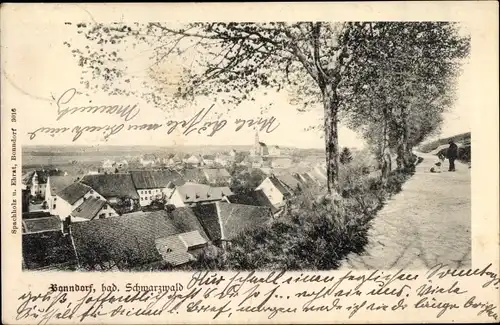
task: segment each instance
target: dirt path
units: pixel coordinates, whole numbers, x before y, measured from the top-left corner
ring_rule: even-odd
[[[471,179],[470,170],[466,164],[456,163],[457,172],[447,172],[448,164],[447,160],[442,173],[430,173],[430,169],[436,161],[436,157],[428,154],[418,154],[425,159],[417,168],[416,172],[403,186],[403,191],[391,198],[373,221],[369,236],[369,242],[366,252],[362,255],[350,254],[340,269],[385,269],[396,268],[419,269],[430,267],[437,263],[444,263],[454,267],[470,266],[471,260],[470,252],[471,248],[471,196],[470,187]]]

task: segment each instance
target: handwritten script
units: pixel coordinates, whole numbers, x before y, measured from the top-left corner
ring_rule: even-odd
[[[375,321],[377,316],[396,317],[410,310],[430,319],[453,319],[457,313],[480,317],[486,321],[498,322],[498,292],[500,280],[490,265],[475,269],[452,269],[444,265],[437,265],[426,272],[400,270],[360,272],[352,271],[331,273],[325,272],[320,273],[310,272],[297,273],[277,272],[257,273],[253,272],[213,273],[204,271],[176,276],[177,283],[157,283],[153,285],[145,283],[56,284],[52,283],[47,286],[47,290],[40,292],[27,291],[17,297],[16,319],[32,323],[44,324],[64,320],[71,322],[90,322],[94,319],[122,318],[130,321],[130,317],[158,317],[158,323],[167,315],[198,315],[207,319],[232,319],[236,317],[248,318],[257,316],[276,320],[313,314],[325,317],[334,312],[336,319],[366,317],[369,312]],[[172,277],[157,277],[163,279]]]
[[[41,135],[47,135],[52,137],[59,136],[70,135],[73,142],[77,141],[83,134],[101,134],[104,141],[122,132],[136,132],[140,131],[147,132],[162,130],[168,135],[178,129],[183,136],[194,135],[203,135],[211,137],[223,129],[229,124],[228,120],[220,117],[214,118],[213,114],[211,115],[214,104],[208,108],[203,108],[194,114],[191,118],[183,120],[166,120],[165,123],[159,123],[158,120],[153,123],[132,123],[132,121],[140,112],[139,104],[127,105],[101,105],[75,106],[70,103],[76,94],[76,88],[71,88],[67,90],[56,100],[57,112],[56,122],[63,120],[68,116],[77,115],[87,119],[103,115],[114,116],[121,122],[114,124],[97,125],[43,126],[28,132],[30,141]],[[268,117],[259,117],[248,119],[235,118],[233,122],[235,133],[244,128],[260,129],[262,132],[270,133],[277,129],[280,124],[274,116]]]

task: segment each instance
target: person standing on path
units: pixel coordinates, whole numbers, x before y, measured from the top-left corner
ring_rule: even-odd
[[[449,161],[449,171],[455,171],[455,161],[458,156],[458,147],[451,138],[449,141],[449,147],[447,150],[447,157]]]

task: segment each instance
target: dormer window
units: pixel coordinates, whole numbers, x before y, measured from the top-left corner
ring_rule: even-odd
[[[171,253],[174,251],[170,248],[167,248],[166,251],[167,253]]]

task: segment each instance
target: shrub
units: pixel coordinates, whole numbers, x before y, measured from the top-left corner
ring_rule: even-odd
[[[365,174],[362,167],[366,167],[364,162],[354,160],[350,164],[341,166],[339,177],[340,179],[341,196],[320,195],[315,191],[305,190],[289,201],[289,208],[284,215],[256,229],[239,234],[226,249],[211,247],[204,252],[197,261],[188,266],[190,269],[221,270],[329,270],[338,268],[342,260],[350,253],[361,253],[368,241],[368,233],[370,222],[382,207],[388,195],[399,192],[403,184],[413,172],[409,170],[391,171],[386,187],[382,183],[379,178]]]

